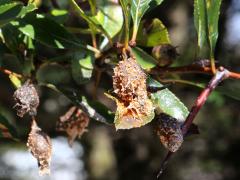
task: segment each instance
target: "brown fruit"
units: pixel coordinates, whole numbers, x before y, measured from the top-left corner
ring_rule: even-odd
[[[183,135],[181,129],[181,123],[176,119],[164,113],[161,113],[156,119],[157,123],[157,127],[156,130],[161,142],[168,150],[172,152],[176,152],[179,149],[183,142]]]
[[[39,175],[43,175],[50,174],[50,165],[52,150],[51,140],[50,137],[39,128],[35,120],[33,119],[32,121],[31,130],[28,137],[27,146],[30,151],[35,158],[37,159],[39,168]]]
[[[39,97],[37,92],[33,84],[30,83],[30,81],[26,81],[25,83],[14,92],[13,97],[16,102],[15,106],[14,106],[17,110],[17,115],[23,118],[24,114],[28,113],[32,116],[35,116],[37,113],[37,108],[39,104]]]
[[[84,112],[80,109],[74,106],[75,107],[72,107],[62,116],[60,118],[57,122],[56,126],[56,130],[59,131],[63,131],[67,133],[68,137],[68,141],[70,146],[72,146],[75,139],[78,137],[80,138],[83,134],[83,133],[87,131],[87,129],[89,122],[89,118],[85,112]]]

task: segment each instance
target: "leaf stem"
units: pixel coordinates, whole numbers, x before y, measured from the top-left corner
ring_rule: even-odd
[[[21,78],[24,77],[20,74],[18,74],[7,69],[5,69],[1,67],[0,68],[0,72],[3,72],[4,74],[16,76],[17,78]]]
[[[182,73],[180,74],[187,73],[194,73],[207,74],[214,75],[214,74],[211,67],[205,67],[192,64],[190,65],[175,67],[162,67],[158,66],[152,69],[149,73],[153,75],[166,74],[171,74]],[[236,72],[229,71],[229,78],[236,79],[240,79],[240,73]]]
[[[212,73],[215,74],[216,72],[215,60],[213,56],[214,55],[211,55],[211,59],[210,60]]]

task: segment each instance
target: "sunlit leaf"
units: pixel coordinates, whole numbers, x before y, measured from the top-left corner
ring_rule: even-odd
[[[78,84],[83,84],[89,81],[92,76],[93,66],[93,62],[94,58],[93,54],[87,54],[83,52],[77,52],[73,54],[73,57],[71,61],[71,69],[73,78],[77,83]]]
[[[0,5],[0,27],[1,27],[6,24],[10,22],[10,21],[15,19],[28,13],[36,9],[36,6],[34,4],[30,4],[26,6],[21,2],[17,1],[13,1],[7,0],[9,1],[1,0]]]
[[[151,0],[151,3],[150,1],[149,6],[150,6],[147,12],[151,11],[153,9],[161,4],[164,0]]]
[[[221,4],[222,0],[206,0],[207,5],[208,21],[208,33],[210,45],[211,53],[212,56],[214,56],[214,52],[216,44],[218,37],[218,23],[220,11]]]
[[[134,30],[133,30],[134,32],[136,27],[137,29],[143,16],[149,7],[149,2],[150,4],[151,0],[130,0],[132,1],[131,6],[131,15],[133,20],[134,26]]]
[[[99,10],[96,16],[96,17],[104,29],[106,30],[110,37],[114,37],[121,29],[123,24],[123,15],[121,7],[116,1],[112,0],[100,0],[102,1],[97,1],[97,3]]]
[[[62,24],[67,20],[68,16],[68,11],[66,10],[58,9],[55,9],[51,10],[49,18],[53,19],[54,21],[59,23]]]
[[[207,11],[206,4],[205,0],[194,0],[194,21],[195,27],[197,31],[198,37],[198,56],[202,58],[208,58],[209,56],[208,50],[209,50],[208,36],[207,17]]]
[[[130,16],[131,0],[119,0],[120,3],[123,11],[124,17],[124,24],[125,30],[124,32],[125,42],[124,42],[126,46],[129,42],[129,29],[131,16]]]
[[[23,18],[16,21],[12,22],[13,27],[14,26],[20,31],[24,34],[32,39],[39,41],[44,44],[52,47],[61,49],[68,48],[86,48],[86,46],[81,42],[73,35],[66,30],[65,28],[54,21],[48,18],[41,15],[36,15],[30,14],[32,15],[28,15]]]
[[[158,113],[161,112],[165,113],[179,120],[180,121],[185,121],[186,117],[188,116],[189,112],[187,108],[171,91],[166,88],[164,89],[151,94],[151,98],[155,105],[158,112]],[[148,86],[155,87],[162,87],[163,85],[156,81],[150,78],[148,78]]]
[[[155,20],[154,18],[150,24],[149,21],[142,21],[140,24],[137,37],[137,44],[143,46],[151,47],[163,44],[171,44],[169,37],[168,31],[167,29],[159,19],[155,18]]]
[[[93,27],[100,31],[107,37],[110,42],[111,40],[111,38],[107,31],[103,28],[102,24],[100,23],[96,17],[97,16],[90,16],[85,13],[78,5],[75,1],[76,0],[70,0],[71,3],[76,11],[79,15],[80,16],[85,20]]]

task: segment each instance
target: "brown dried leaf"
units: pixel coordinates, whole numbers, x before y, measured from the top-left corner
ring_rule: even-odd
[[[68,141],[70,146],[72,146],[74,141],[77,137],[80,138],[83,134],[83,133],[87,131],[86,129],[88,126],[89,122],[89,118],[86,113],[85,113],[80,109],[74,106],[73,106],[62,116],[60,118],[57,122],[56,126],[56,130],[59,131],[63,131],[67,133],[68,137]]]

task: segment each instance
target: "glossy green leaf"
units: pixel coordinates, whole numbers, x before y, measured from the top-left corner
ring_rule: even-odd
[[[102,1],[97,1],[97,5],[99,10],[96,16],[96,17],[99,22],[109,35],[111,38],[115,36],[118,32],[119,33],[123,25],[123,15],[121,7],[116,1],[112,0],[100,0]]]
[[[136,31],[134,30],[139,28],[138,27],[143,16],[149,7],[149,2],[150,4],[151,0],[132,0],[131,7],[131,14],[133,21],[134,24],[133,31]]]
[[[188,116],[189,112],[187,108],[169,89],[166,88],[164,89],[151,94],[151,98],[155,105],[156,109],[158,112],[158,113],[162,112],[167,114],[179,120],[180,121],[185,121],[186,117]],[[164,86],[160,83],[150,78],[148,78],[148,86],[155,87],[161,87]]]
[[[1,1],[0,4],[0,27],[1,27],[13,20],[30,12],[36,9],[36,6],[34,4],[30,4],[26,6],[24,6],[22,2],[16,1],[12,1],[8,0],[10,1]]]
[[[218,37],[218,23],[220,11],[221,4],[222,0],[206,0],[207,5],[208,19],[208,33],[210,45],[211,52],[211,56],[213,57],[216,44]]]
[[[69,49],[74,48],[86,48],[86,46],[81,42],[73,35],[66,30],[65,28],[54,21],[48,18],[41,15],[36,15],[30,14],[32,15],[28,15],[23,18],[16,21],[12,22],[13,27],[14,26],[25,35],[46,45],[49,46],[56,48],[62,49],[69,48]]]
[[[159,19],[155,18],[152,22],[145,27],[145,22],[146,24],[149,22],[142,21],[140,24],[137,37],[137,44],[143,46],[151,47],[163,44],[171,44],[169,37],[168,31],[167,29]]]
[[[111,38],[107,31],[103,28],[102,24],[100,23],[96,17],[97,16],[90,16],[85,13],[78,5],[75,1],[76,0],[70,0],[71,3],[76,11],[79,15],[80,16],[90,24],[88,25],[90,25],[103,33],[108,39],[111,43]]]
[[[157,62],[154,58],[145,52],[141,49],[137,47],[136,47],[132,49],[132,51],[134,55],[135,56],[137,61],[143,69],[150,69],[156,66]]]
[[[131,17],[130,16],[131,0],[120,0],[120,3],[123,11],[124,17],[124,24],[125,28],[124,35],[125,39],[123,40],[126,42],[124,42],[126,46],[129,42],[129,33],[130,19]]]
[[[37,79],[39,83],[49,84],[58,85],[71,83],[71,72],[67,69],[62,66],[55,64],[46,64],[42,66],[38,69],[38,70],[36,74],[36,79]]]
[[[208,35],[207,18],[207,14],[206,1],[204,0],[194,0],[194,21],[195,27],[197,31],[198,37],[198,56],[202,58],[209,58],[209,54],[208,52],[209,48]]]
[[[151,0],[151,3],[150,1],[149,6],[150,6],[147,12],[151,11],[153,9],[161,4],[164,0]]]
[[[11,125],[7,119],[1,114],[0,115],[0,137],[3,138],[8,138],[13,139],[17,137],[17,133],[16,130],[13,125]]]
[[[83,84],[89,81],[92,76],[94,59],[94,55],[89,53],[87,54],[83,52],[77,52],[73,54],[73,57],[71,61],[71,70],[73,78],[77,84]]]

